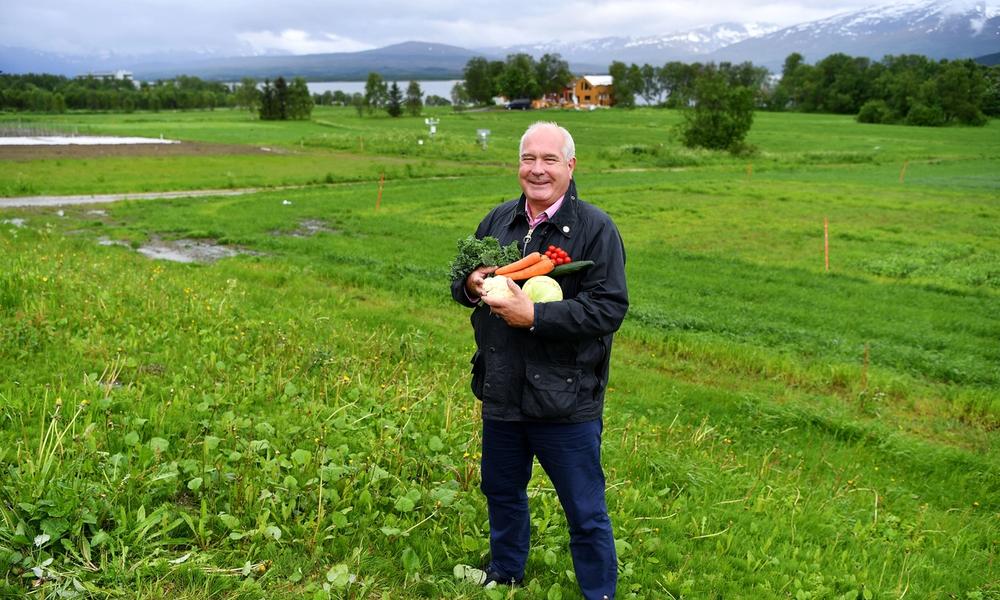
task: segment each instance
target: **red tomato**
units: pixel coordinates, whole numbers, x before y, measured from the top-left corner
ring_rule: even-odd
[[[549,245],[547,250],[550,252],[556,250],[557,248],[557,247],[553,245]]]

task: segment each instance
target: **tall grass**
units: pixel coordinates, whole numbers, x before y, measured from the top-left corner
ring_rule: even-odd
[[[5,210],[25,226],[0,225],[0,596],[318,598],[576,598],[565,523],[552,487],[539,469],[531,483],[533,543],[526,586],[510,594],[473,587],[452,575],[456,564],[476,564],[487,550],[487,518],[478,486],[479,410],[467,387],[472,340],[466,312],[448,299],[446,269],[458,239],[468,234],[487,209],[516,191],[516,180],[491,147],[478,172],[440,179],[402,171],[386,181],[378,211],[374,180],[242,196],[121,203],[102,207]],[[781,155],[754,161],[706,154],[681,167],[655,165],[656,153],[682,153],[659,130],[670,112],[565,114],[580,131],[580,191],[613,215],[626,241],[632,310],[616,341],[603,444],[623,598],[987,598],[997,595],[1000,483],[996,257],[999,253],[994,178],[947,157],[969,156],[996,166],[996,142],[980,130],[884,128],[886,138],[916,151],[901,184],[897,157],[852,160],[855,140],[881,132],[825,116],[762,116],[755,131],[763,151]],[[272,139],[305,139],[324,130],[367,128],[373,146],[335,149],[359,160],[399,161],[389,122],[334,111],[316,116],[336,125],[292,124]],[[152,262],[130,249],[152,237],[212,239],[256,252],[209,265]],[[81,116],[94,127],[133,132],[162,124],[209,138],[243,127],[240,114]],[[455,117],[471,125],[489,124],[508,147],[528,116],[504,113]],[[460,174],[445,158],[462,150],[442,142],[442,156],[418,158],[429,172]],[[831,272],[823,270],[822,218],[831,222]],[[825,146],[801,142],[835,125],[843,130]],[[296,235],[305,220],[326,225],[313,236]],[[626,140],[658,151],[616,151]],[[176,188],[198,179],[173,170]],[[98,246],[100,237],[126,242],[124,246]],[[52,186],[72,185],[67,178],[55,171]]]

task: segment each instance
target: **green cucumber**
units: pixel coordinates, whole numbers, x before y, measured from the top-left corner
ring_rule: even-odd
[[[579,271],[584,270],[594,265],[594,261],[586,260],[574,261],[556,266],[552,271],[548,273],[548,276],[554,277]]]

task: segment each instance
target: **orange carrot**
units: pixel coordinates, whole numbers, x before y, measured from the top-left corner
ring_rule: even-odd
[[[525,280],[535,276],[544,275],[552,271],[555,267],[553,261],[547,257],[543,256],[539,261],[523,269],[505,275],[512,280],[517,281]]]
[[[542,257],[539,252],[533,252],[516,261],[497,269],[494,274],[497,275],[506,275],[510,273],[513,273],[528,267],[540,261]]]

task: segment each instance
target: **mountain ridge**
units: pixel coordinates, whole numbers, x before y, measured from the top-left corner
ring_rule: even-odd
[[[660,66],[669,61],[696,62],[752,62],[778,73],[787,55],[797,51],[811,63],[837,52],[879,60],[888,54],[921,54],[933,59],[961,59],[992,55],[1000,49],[1000,3],[941,0],[921,0],[876,6],[781,28],[771,24],[726,22],[655,36],[614,36],[571,42],[551,42],[470,49],[436,42],[410,41],[364,51],[301,55],[273,54],[250,56],[204,56],[194,52],[179,56],[66,56],[34,50],[0,47],[0,72],[45,72],[71,76],[101,71],[129,70],[142,80],[166,79],[182,74],[217,80],[235,81],[245,77],[266,78],[300,76],[310,80],[363,80],[373,70],[387,79],[459,79],[468,60],[479,55],[497,61],[509,54],[526,51],[537,58],[546,53],[559,53],[575,73],[605,73],[612,61]]]

